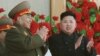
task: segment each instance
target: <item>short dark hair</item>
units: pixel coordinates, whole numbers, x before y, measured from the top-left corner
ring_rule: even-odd
[[[66,11],[62,13],[61,12],[60,19],[61,20],[66,16],[73,16],[76,20],[76,18],[75,14],[71,11]]]

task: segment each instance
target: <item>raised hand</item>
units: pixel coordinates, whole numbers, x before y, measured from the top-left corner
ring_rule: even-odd
[[[44,26],[40,28],[37,32],[38,36],[39,35],[45,42],[47,38],[47,35],[49,31],[47,27]]]
[[[80,47],[82,40],[82,39],[84,35],[83,33],[77,40],[75,44],[75,50],[79,47]]]
[[[87,46],[86,46],[88,51],[90,52],[92,47],[93,47],[94,43],[93,38],[90,38],[92,39],[88,42]]]

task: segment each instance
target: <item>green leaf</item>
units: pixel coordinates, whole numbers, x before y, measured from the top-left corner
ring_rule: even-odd
[[[94,14],[90,16],[90,21],[92,24],[96,21],[96,17],[95,14]]]
[[[51,20],[51,24],[54,28],[55,24],[55,22],[52,18]]]
[[[55,33],[59,32],[58,31],[57,27],[53,27],[53,32]]]
[[[45,22],[50,22],[51,19],[50,16],[46,16],[48,17],[45,17]]]
[[[84,30],[82,30],[79,32],[82,36],[83,33],[86,37],[86,30],[82,29]]]
[[[96,37],[100,36],[100,31],[99,33],[95,33],[95,37]]]
[[[70,9],[73,7],[71,3],[68,1],[66,2],[66,6]]]
[[[92,8],[89,10],[90,15],[95,14],[96,13],[96,9]]]
[[[80,8],[76,8],[77,13],[78,12],[81,12],[83,10]]]
[[[35,15],[34,17],[36,22],[40,21],[39,20],[39,15]]]

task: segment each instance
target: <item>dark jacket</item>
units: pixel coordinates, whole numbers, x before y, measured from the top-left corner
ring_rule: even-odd
[[[5,56],[39,56],[37,55],[42,56],[44,56],[42,52],[41,47],[42,47],[44,43],[42,39],[41,39],[39,35],[36,35],[32,36],[32,35],[27,28],[26,30],[25,28],[20,26],[21,25],[15,24],[15,28],[12,29],[7,31],[7,34],[5,40],[6,49]],[[44,49],[45,51],[45,48]]]
[[[86,46],[88,42],[87,38],[85,37],[83,37],[81,45],[76,51],[75,48],[75,43],[77,39],[78,39],[80,35],[77,33],[76,32],[74,33],[70,36],[62,32],[61,33],[52,35],[49,39],[48,42],[50,51],[51,51],[52,56],[96,56],[96,53],[93,48],[90,53],[87,51]]]

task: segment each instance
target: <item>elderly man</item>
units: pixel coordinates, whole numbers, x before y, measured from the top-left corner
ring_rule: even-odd
[[[8,31],[7,32],[5,40],[6,47],[6,51],[5,56],[44,56],[40,48],[42,46],[43,46],[46,36],[47,38],[48,29],[44,26],[40,28],[37,32],[37,35],[36,33],[33,37],[29,30],[30,28],[30,24],[32,20],[31,14],[29,13],[31,13],[29,3],[26,1],[24,1],[20,3],[11,10],[8,15],[9,15],[9,17],[13,19],[14,24],[15,28]]]

